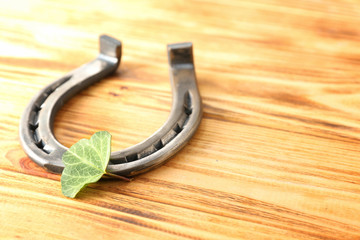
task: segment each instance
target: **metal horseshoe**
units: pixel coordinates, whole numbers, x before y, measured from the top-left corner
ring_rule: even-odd
[[[129,177],[142,173],[162,164],[186,145],[197,129],[200,123],[202,114],[202,104],[197,85],[193,60],[192,43],[169,44],[167,49],[170,68],[170,79],[173,97],[172,108],[168,119],[161,128],[148,138],[137,144],[123,150],[112,152],[106,172]],[[61,173],[64,167],[62,160],[62,155],[68,149],[57,141],[53,133],[53,124],[56,113],[68,100],[82,90],[116,71],[120,63],[122,46],[120,41],[103,34],[100,38],[100,52],[96,59],[76,69],[45,87],[34,96],[26,108],[21,119],[19,132],[21,144],[25,152],[34,162],[52,172]]]

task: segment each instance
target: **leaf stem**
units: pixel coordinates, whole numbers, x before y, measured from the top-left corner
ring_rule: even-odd
[[[128,178],[123,176],[118,175],[106,172],[105,175],[109,176],[110,177],[116,178],[121,180],[129,182],[132,181],[132,178]]]

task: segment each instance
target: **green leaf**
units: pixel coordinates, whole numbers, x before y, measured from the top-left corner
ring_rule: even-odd
[[[94,134],[89,140],[86,139],[82,139],[69,148],[68,151],[63,154],[62,159],[65,165],[61,178],[62,193],[67,197],[74,198],[78,192],[88,184],[96,182],[106,173],[105,170],[109,162],[111,149],[111,135],[106,131],[102,131]]]

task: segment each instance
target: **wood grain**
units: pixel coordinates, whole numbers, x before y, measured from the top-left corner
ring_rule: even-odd
[[[128,1],[52,1],[48,0],[28,1],[0,1],[0,223],[0,239],[294,239],[360,239],[360,32],[358,25],[360,14],[360,1],[344,0],[302,1],[256,0]],[[193,41],[198,82],[204,105],[204,116],[198,132],[184,149],[162,167],[137,177],[130,183],[104,179],[91,185],[74,200],[65,198],[60,191],[60,176],[46,172],[29,160],[19,145],[18,126],[21,113],[32,96],[45,85],[97,56],[98,36],[104,32],[123,41],[123,59],[116,74],[90,87],[69,101],[57,115],[54,130],[59,141],[68,147],[82,138],[88,138],[97,130],[108,130],[113,136],[112,149],[121,149],[138,143],[158,129],[167,118],[171,105],[171,94],[167,67],[166,44],[185,41]]]

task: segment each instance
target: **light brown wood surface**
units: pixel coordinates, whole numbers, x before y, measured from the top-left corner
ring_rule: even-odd
[[[0,0],[0,239],[267,239],[360,239],[360,1],[237,0],[229,1],[210,0],[198,1],[112,1]],[[88,138],[97,130],[108,130],[113,136],[112,149],[121,149],[140,142],[159,128],[167,118],[171,104],[171,93],[168,75],[166,44],[185,41],[193,41],[197,78],[204,105],[204,115],[198,131],[186,147],[162,167],[137,177],[131,183],[106,179],[91,185],[74,200],[66,198],[61,194],[59,176],[47,172],[30,161],[19,144],[18,125],[23,110],[33,95],[44,86],[73,69],[93,59],[98,51],[98,35],[105,33],[123,41],[123,59],[116,74],[85,90],[67,103],[57,116],[54,131],[59,141],[68,147],[82,138]]]

